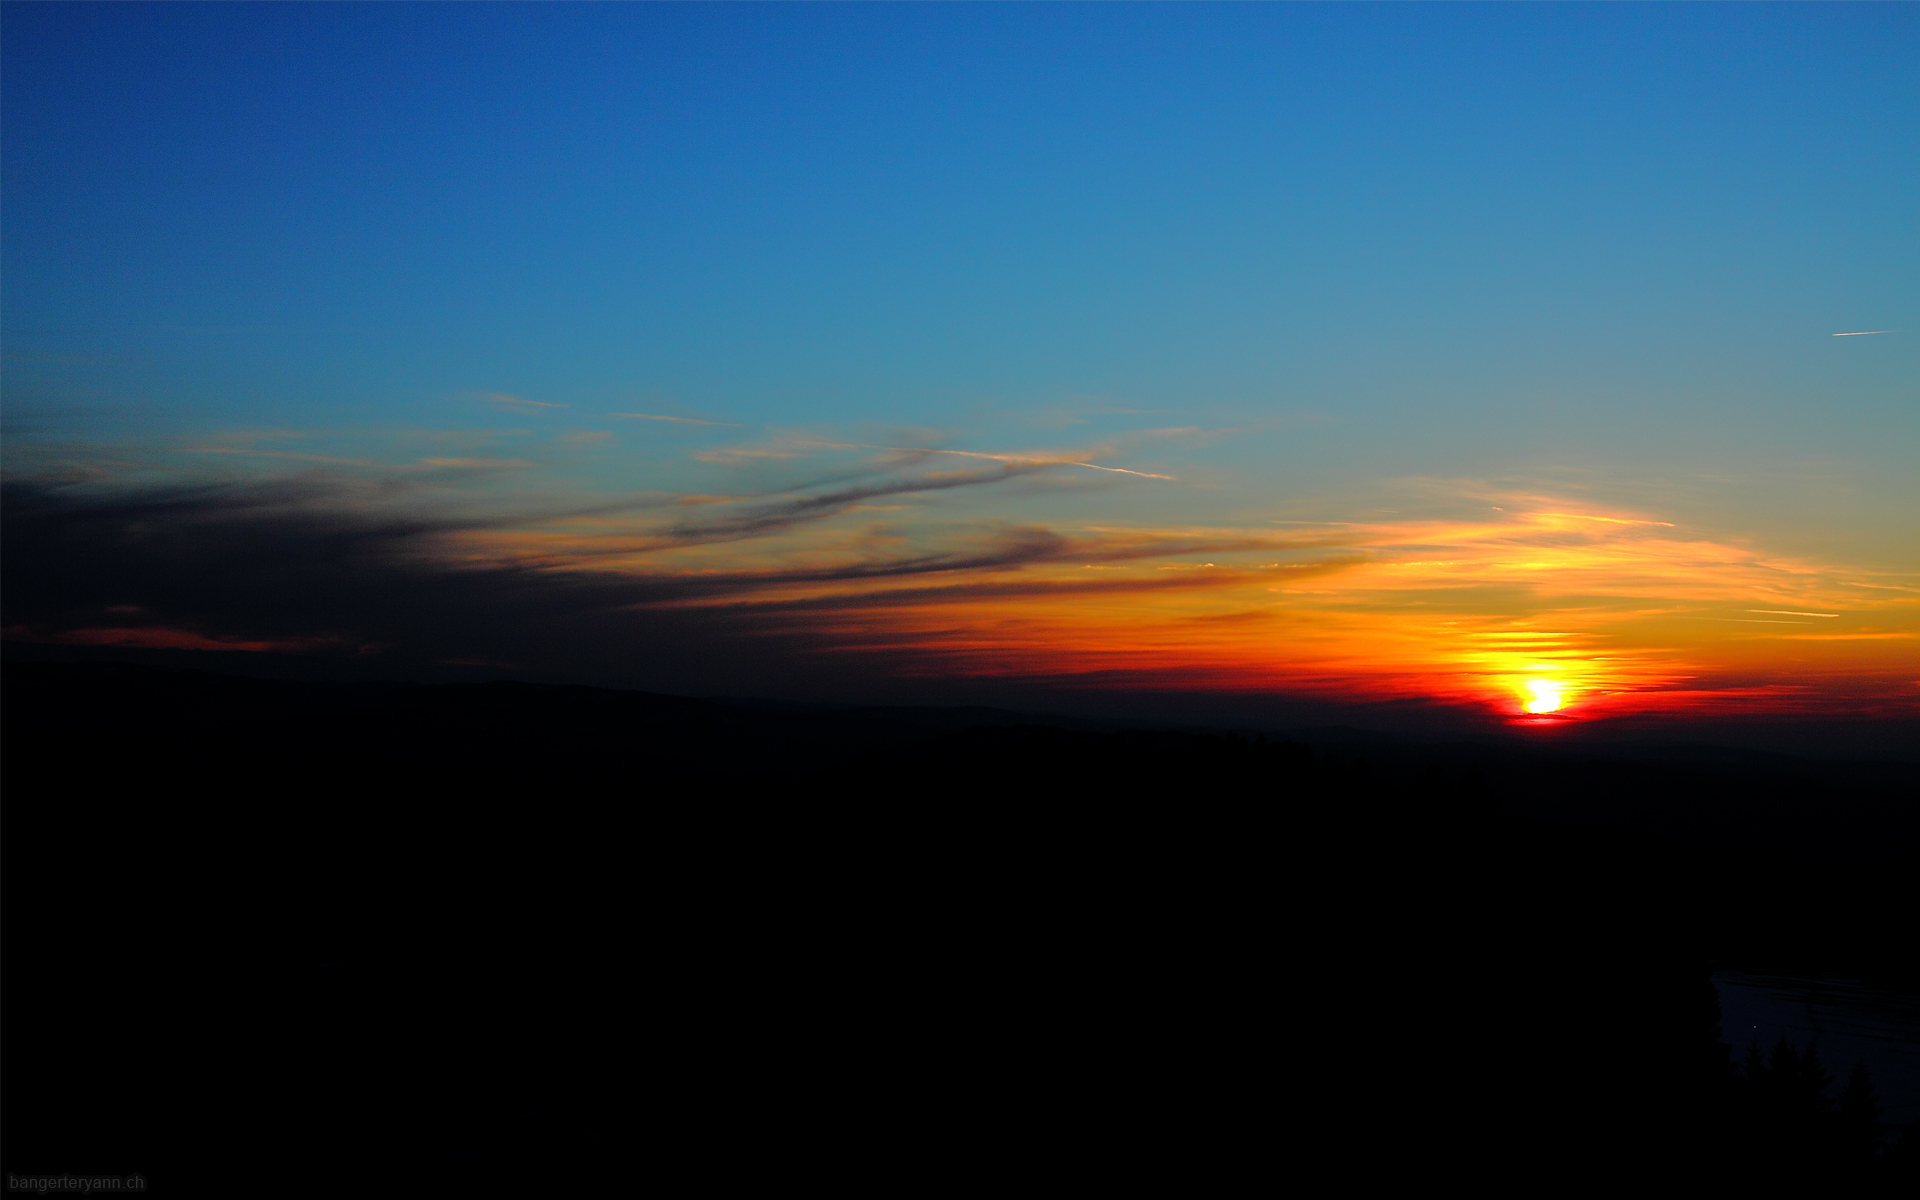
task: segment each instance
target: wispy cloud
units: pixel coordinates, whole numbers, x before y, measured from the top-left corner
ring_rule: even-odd
[[[1839,337],[1869,336],[1897,332],[1900,330],[1879,330],[1877,331],[1864,331],[1842,332],[1834,333],[1830,336]]]
[[[802,457],[802,453],[797,450],[745,447],[731,447],[722,449],[695,452],[692,456],[696,461],[713,465],[738,465],[757,462],[793,460]]]
[[[1642,512],[1486,488],[1458,489],[1452,514],[1404,515],[1364,498],[1351,520],[1228,525],[968,519],[949,506],[874,502],[990,487],[1089,461],[1079,453],[1003,453],[791,441],[780,453],[865,451],[863,461],[769,493],[643,491],[615,497],[507,493],[499,471],[524,460],[437,459],[442,476],[307,475],[270,484],[85,492],[46,487],[8,492],[9,620],[32,638],[117,638],[182,648],[386,646],[424,661],[579,662],[599,673],[618,661],[644,676],[685,647],[735,647],[751,674],[777,653],[789,667],[875,655],[865,672],[1034,678],[1440,699],[1494,706],[1521,701],[1526,680],[1554,678],[1574,708],[1620,712],[1731,704],[1792,638],[1823,664],[1800,693],[1766,692],[1768,704],[1910,703],[1920,622],[1911,593],[1887,583],[1860,588],[1859,575]]]
[[[683,543],[772,536],[800,524],[821,521],[880,498],[984,487],[1064,466],[1076,466],[1151,479],[1170,480],[1170,476],[1094,464],[1067,453],[1003,453],[806,440],[769,446],[729,448],[695,454],[696,460],[717,465],[739,465],[750,462],[792,460],[814,451],[859,449],[879,451],[882,456],[869,464],[870,474],[882,476],[919,466],[934,456],[950,456],[994,463],[990,469],[910,472],[851,486],[832,486],[818,492],[803,484],[786,489],[782,498],[756,501],[735,512],[680,524],[661,533],[666,540]]]
[[[540,465],[530,460],[513,458],[465,457],[428,457],[417,460],[421,466],[438,469],[453,469],[473,471],[518,470],[533,468]]]
[[[476,399],[494,408],[536,415],[544,412],[570,407],[564,403],[546,402],[524,398],[504,393],[479,393]]]
[[[1635,525],[1673,528],[1675,523],[1662,521],[1608,516],[1601,515],[1557,512],[1545,512],[1537,514],[1543,517],[1582,521],[1591,521],[1622,525]],[[1496,511],[1505,511],[1496,507]]]
[[[1109,467],[1087,462],[1073,461],[1066,464],[1098,470],[1131,475],[1147,478],[1170,481],[1175,481],[1175,476],[1137,471],[1125,468]]]
[[[667,415],[630,412],[612,412],[606,415],[622,418],[719,427],[740,428],[745,426],[734,423]]]
[[[1155,479],[1173,481],[1173,476],[1105,466],[1081,460],[1069,454],[1025,453],[996,453],[921,447],[871,446],[865,448],[922,456],[945,455],[990,460],[1039,470],[1052,466],[1076,466]]]
[[[682,523],[665,532],[676,541],[726,540],[779,534],[801,523],[817,521],[840,513],[853,506],[877,498],[985,486],[1042,468],[1038,465],[1004,464],[996,468],[974,471],[933,472],[780,499],[748,506],[743,511],[698,522]]]
[[[378,467],[378,463],[372,460],[268,450],[242,446],[183,447],[178,453],[200,455],[228,455],[361,467]]]
[[[301,653],[340,644],[340,638],[249,639],[243,636],[222,636],[210,637],[196,631],[164,627],[90,627],[61,632],[46,640],[68,645],[103,646],[160,649],[261,653]]]

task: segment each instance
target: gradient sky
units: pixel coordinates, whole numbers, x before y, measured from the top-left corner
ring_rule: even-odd
[[[1915,715],[1920,701],[1920,9],[1912,5],[1317,6],[6,5],[0,11],[7,634],[17,644],[164,649],[213,668],[249,655],[389,676],[512,675],[693,691],[856,699],[948,698],[956,681],[1449,704],[1513,720],[1547,680],[1563,714]]]

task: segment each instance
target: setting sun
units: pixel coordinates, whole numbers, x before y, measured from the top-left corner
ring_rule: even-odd
[[[1548,713],[1556,710],[1561,706],[1562,700],[1561,686],[1554,681],[1537,679],[1528,681],[1525,686],[1533,698],[1525,705],[1528,712],[1535,713]]]

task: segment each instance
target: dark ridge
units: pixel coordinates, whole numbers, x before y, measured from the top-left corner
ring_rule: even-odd
[[[189,1193],[210,1187],[239,1142],[334,1187],[371,1173],[449,1187],[518,1180],[618,1181],[666,1149],[724,1164],[743,1152],[729,1130],[768,1130],[754,1152],[805,1161],[809,1131],[843,1116],[875,1143],[930,1163],[954,1121],[980,1131],[985,1159],[1044,1144],[1166,1183],[1229,1182],[1274,1159],[1352,1171],[1418,1170],[1519,1183],[1672,1170],[1899,1188],[1920,1140],[1879,1126],[1869,1096],[1807,1067],[1808,1045],[1739,1067],[1708,976],[1716,967],[1843,976],[1886,991],[1920,990],[1912,926],[1915,797],[1907,768],[1653,747],[1634,755],[1385,738],[1061,723],[994,710],[791,706],[535,684],[297,683],[125,666],[23,663],[4,668],[6,1153],[10,1170],[75,1170],[139,1160]]]

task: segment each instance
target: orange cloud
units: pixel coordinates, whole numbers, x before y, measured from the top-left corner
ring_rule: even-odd
[[[655,589],[650,604],[726,610],[768,628],[806,634],[829,653],[869,656],[897,673],[1021,676],[1085,682],[1439,699],[1519,714],[1550,683],[1565,715],[1743,709],[1810,711],[1849,706],[1912,707],[1920,661],[1920,610],[1904,582],[1861,583],[1860,574],[1637,514],[1581,509],[1563,498],[1507,496],[1483,518],[1361,520],[1263,529],[1100,526],[894,527],[885,539],[851,527],[858,497],[983,484],[1017,466],[1002,464],[989,475],[949,471],[787,500],[698,496],[702,511],[721,510],[697,525],[647,516],[459,535],[467,560],[505,558],[548,570],[616,570]]]
[[[1247,513],[1235,524],[991,517],[1047,502],[1032,481],[1080,474],[1115,513],[1187,503],[1196,490],[1146,466],[1107,467],[1131,442],[1016,453],[863,443],[784,433],[764,442],[698,452],[693,459],[738,469],[753,485],[603,494],[509,494],[515,459],[425,459],[418,465],[469,470],[429,498],[445,512],[429,521],[410,508],[380,551],[451,568],[590,577],[615,611],[682,610],[866,662],[888,674],[1025,677],[1106,686],[1203,688],[1450,701],[1518,715],[1549,690],[1560,701],[1555,720],[1607,713],[1913,711],[1920,698],[1920,575],[1795,555],[1667,514],[1579,501],[1562,494],[1418,481],[1393,492],[1401,512],[1373,506],[1344,520],[1284,521]],[[357,512],[388,504],[378,489],[350,493]],[[81,630],[74,637],[160,637],[165,633]],[[399,489],[395,505],[427,504]],[[1162,442],[1197,431],[1153,431]]]
[[[63,644],[93,646],[113,646],[148,649],[199,650],[253,652],[300,652],[338,644],[339,638],[310,638],[270,640],[235,637],[211,637],[189,630],[159,627],[134,628],[87,628],[65,631],[48,639]]]

